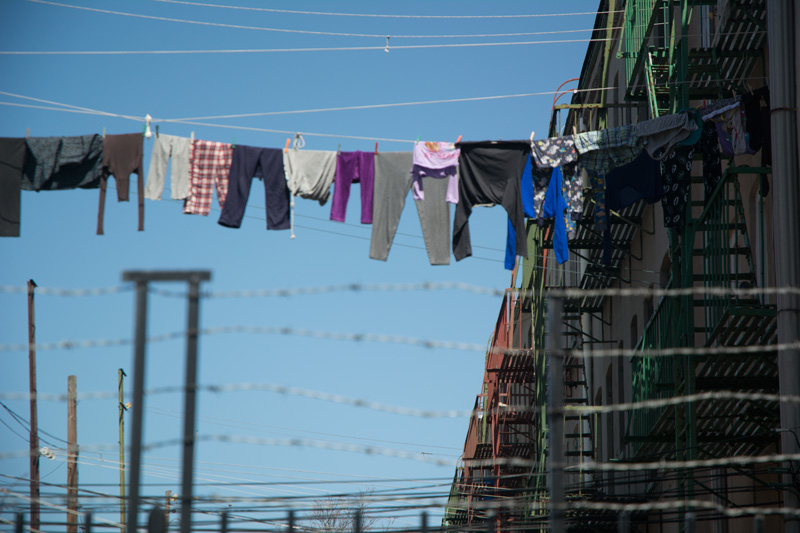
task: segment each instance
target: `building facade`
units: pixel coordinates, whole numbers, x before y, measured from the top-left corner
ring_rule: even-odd
[[[602,0],[578,85],[570,103],[553,105],[550,137],[627,126],[692,109],[702,116],[728,105],[747,123],[716,120],[714,139],[730,140],[734,156],[722,152],[717,163],[701,142],[680,152],[687,171],[669,176],[689,191],[678,223],[665,227],[665,202],[638,202],[607,214],[607,231],[601,231],[596,218],[598,181],[584,172],[584,209],[570,244],[570,259],[560,266],[552,259],[552,228],[529,221],[529,260],[523,260],[502,305],[459,469],[456,473],[444,525],[466,529],[491,520],[498,531],[550,530],[562,491],[553,492],[553,468],[562,469],[564,512],[559,521],[570,531],[619,531],[621,521],[633,531],[703,531],[724,533],[740,531],[793,531],[800,481],[798,461],[780,462],[771,456],[798,451],[790,439],[800,431],[777,397],[793,392],[779,376],[792,370],[776,347],[781,339],[797,342],[798,331],[779,323],[779,311],[792,307],[775,288],[782,271],[797,269],[775,255],[797,218],[784,229],[775,224],[775,196],[785,192],[797,200],[797,187],[785,189],[786,176],[773,176],[773,158],[779,157],[770,140],[769,88],[771,79],[767,0]],[[565,407],[557,424],[548,420],[548,386],[561,388]],[[547,344],[564,347],[563,372],[550,373]],[[562,298],[563,313],[548,326],[548,291]],[[661,162],[665,175],[677,160],[671,155]],[[551,451],[559,452],[560,462],[551,461]]]

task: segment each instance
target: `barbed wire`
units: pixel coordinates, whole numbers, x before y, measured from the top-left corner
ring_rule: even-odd
[[[507,412],[515,412],[519,413],[540,411],[543,406],[519,404],[502,405],[484,409],[463,410],[449,409],[423,409],[385,404],[368,399],[348,397],[341,395],[278,384],[262,383],[240,383],[221,385],[197,385],[196,390],[214,393],[233,392],[269,392],[290,396],[306,398],[393,414],[429,419],[436,418],[468,418],[474,416],[484,416]],[[665,398],[596,406],[589,405],[585,406],[570,405],[555,413],[603,413],[653,409],[708,400],[728,400],[761,401],[784,403],[800,403],[800,396],[775,394],[728,391],[712,391]],[[68,395],[61,393],[56,394],[20,392],[0,392],[0,400],[28,401],[34,398],[40,401],[68,401]],[[77,393],[77,400],[109,400],[118,398],[118,393],[107,391]],[[168,386],[150,389],[144,392],[148,396],[181,393],[186,389],[181,386]]]
[[[518,288],[495,288],[476,285],[464,282],[450,282],[429,281],[408,283],[348,283],[311,287],[300,287],[284,289],[258,289],[223,291],[201,291],[201,296],[209,298],[242,298],[283,297],[320,294],[334,292],[390,292],[456,290],[478,294],[494,296],[502,296],[508,292],[521,296],[533,296],[541,293],[536,290],[529,290]],[[746,288],[724,287],[694,287],[665,289],[659,288],[609,288],[599,289],[559,288],[551,287],[544,290],[550,297],[571,298],[610,296],[627,297],[644,297],[719,296],[746,297],[784,295],[800,295],[800,287],[756,287]],[[103,288],[90,288],[68,289],[41,287],[34,289],[37,294],[64,296],[90,296],[120,293],[133,290],[134,285],[126,284]],[[0,285],[0,293],[27,293],[27,286]],[[155,294],[166,296],[185,296],[187,292],[150,289]]]
[[[482,352],[486,352],[486,346],[482,344],[452,341],[425,339],[404,336],[368,333],[339,333],[289,327],[249,326],[238,325],[201,328],[194,332],[187,330],[174,332],[151,336],[146,339],[147,343],[156,343],[185,338],[190,332],[199,335],[213,335],[237,333],[296,336],[330,340],[357,342],[369,342],[406,345],[421,347],[429,349],[443,349]],[[59,349],[66,349],[127,346],[133,344],[133,340],[128,338],[114,339],[65,340],[47,343],[38,343],[32,346],[38,351],[43,351]],[[2,344],[0,348],[0,352],[27,351],[31,345],[27,344]]]

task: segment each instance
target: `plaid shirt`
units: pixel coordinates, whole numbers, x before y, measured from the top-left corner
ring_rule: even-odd
[[[643,148],[643,143],[637,133],[635,126],[631,125],[581,133],[574,137],[575,146],[580,155],[579,160],[581,165],[588,170],[592,170],[604,174],[614,168],[626,165],[634,160],[639,154]]]
[[[191,145],[189,161],[190,189],[189,197],[185,200],[183,214],[197,214],[207,216],[210,210],[212,200],[214,183],[216,184],[219,206],[223,206],[227,195],[229,175],[232,160],[233,148],[231,144],[210,141],[194,140]]]

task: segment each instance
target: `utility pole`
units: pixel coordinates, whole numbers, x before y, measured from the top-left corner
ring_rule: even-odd
[[[800,196],[798,150],[798,88],[796,84],[800,78],[796,72],[798,59],[797,23],[800,18],[797,2],[787,2],[783,0],[768,0],[767,5],[767,21],[769,56],[769,77],[771,117],[773,191],[773,226],[775,230],[775,282],[778,289],[800,287],[800,217],[797,207]],[[796,343],[800,338],[800,295],[780,292],[777,297],[777,342],[784,345]],[[782,397],[800,395],[800,350],[792,348],[778,351],[779,392]],[[781,452],[787,455],[800,452],[797,439],[800,425],[800,406],[789,402],[781,402]],[[792,486],[795,481],[793,473],[798,466],[798,461],[784,463],[787,472],[783,474],[784,508],[796,512],[800,509],[800,500]],[[787,513],[784,518],[784,532],[789,533],[800,533],[800,519]]]
[[[119,439],[120,471],[120,522],[123,526],[120,533],[125,533],[126,515],[125,482],[125,477],[124,424],[124,413],[127,408],[124,402],[123,379],[126,375],[121,367],[118,371],[119,414]]]
[[[38,412],[36,395],[37,391],[36,364],[35,331],[34,289],[38,286],[31,278],[27,283],[28,291],[28,320],[29,356],[30,405],[30,493],[31,497],[30,520],[30,528],[40,530],[39,503],[39,463]]]
[[[165,529],[168,530],[169,526],[170,518],[169,520],[171,510],[170,509],[171,500],[172,494],[172,490],[166,490],[165,495],[165,521],[166,525]]]
[[[181,533],[191,533],[191,517],[193,484],[194,430],[199,312],[199,283],[211,279],[211,271],[126,271],[122,273],[122,280],[136,283],[136,299],[134,353],[134,381],[133,402],[136,407],[133,413],[133,422],[131,440],[131,468],[129,485],[128,532],[136,533],[139,507],[139,493],[144,395],[145,361],[147,331],[147,291],[150,282],[183,281],[189,283],[186,367],[184,413],[183,461],[181,505]]]
[[[68,451],[67,477],[67,505],[68,509],[67,520],[67,533],[78,533],[78,517],[77,512],[78,508],[77,491],[78,483],[77,460],[78,451],[77,440],[77,423],[76,408],[77,404],[76,391],[76,376],[71,374],[68,378]]]

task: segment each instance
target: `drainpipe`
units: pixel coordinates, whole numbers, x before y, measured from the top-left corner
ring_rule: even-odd
[[[799,17],[795,3],[782,0],[767,0],[767,19],[769,54],[769,70],[773,171],[773,212],[775,275],[776,287],[800,287],[800,190],[798,175],[798,140],[797,131],[798,115],[796,45],[794,36]],[[777,300],[777,328],[779,344],[797,342],[800,337],[800,296],[779,294]],[[779,390],[781,395],[800,395],[800,349],[789,349],[778,352]],[[800,406],[783,401],[780,408],[781,422],[781,445],[783,454],[800,453],[795,435],[800,434]],[[792,474],[783,474],[785,508],[800,509],[800,501],[792,485]],[[800,522],[796,516],[786,516],[784,532],[789,533],[800,533]],[[796,461],[785,465],[793,470],[800,466]]]

